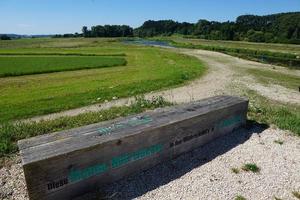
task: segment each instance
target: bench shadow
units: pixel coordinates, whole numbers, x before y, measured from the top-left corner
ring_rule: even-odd
[[[108,185],[98,190],[101,192],[86,194],[82,199],[118,199],[127,200],[135,198],[166,184],[180,177],[194,169],[202,165],[227,152],[233,148],[245,142],[254,134],[259,134],[269,127],[264,124],[260,124],[254,121],[247,121],[247,124],[231,133],[221,137],[203,146],[183,154],[172,160],[164,162],[152,168],[130,176]]]

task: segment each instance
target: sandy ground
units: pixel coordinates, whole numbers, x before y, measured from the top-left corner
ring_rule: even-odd
[[[288,132],[272,128],[268,128],[255,125],[247,129],[243,128],[230,135],[221,138],[205,146],[183,155],[172,161],[167,162],[128,178],[107,186],[97,194],[90,194],[82,199],[103,199],[147,199],[234,199],[238,194],[250,199],[275,199],[275,197],[283,199],[296,199],[292,194],[293,190],[300,192],[300,139],[292,135]],[[300,93],[291,90],[278,85],[273,86],[263,85],[257,82],[255,78],[245,74],[241,74],[241,68],[263,68],[269,70],[274,70],[272,66],[244,60],[219,53],[200,50],[179,50],[183,53],[195,56],[204,61],[209,68],[207,75],[184,86],[168,90],[151,93],[145,96],[149,98],[160,95],[170,101],[180,103],[192,101],[219,94],[232,94],[231,86],[237,84],[256,91],[268,98],[287,103],[300,103]],[[0,169],[0,199],[14,199],[27,200],[26,189],[19,156],[9,159],[10,164]],[[128,104],[133,99],[129,98],[100,104],[35,118],[31,120],[52,119],[67,115],[75,115],[85,112],[106,109],[112,106]],[[239,168],[246,163],[256,163],[261,169],[260,173],[245,172],[241,170],[238,174],[232,173],[231,168]],[[276,71],[300,76],[299,71],[292,71],[276,66]],[[275,139],[283,141],[282,145],[275,143]]]

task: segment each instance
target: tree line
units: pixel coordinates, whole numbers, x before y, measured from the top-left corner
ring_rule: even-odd
[[[92,26],[89,30],[87,26],[84,26],[82,29],[82,33],[83,37],[129,37],[133,36],[133,28],[127,25],[108,25],[100,26],[102,25],[98,25],[96,26]]]
[[[0,40],[11,40],[11,39],[8,35],[4,34],[2,35],[0,35]]]
[[[176,22],[172,20],[166,20],[154,21],[150,20],[145,22],[142,26],[134,30],[135,35],[140,37],[169,36],[175,34],[179,34],[203,39],[224,40],[249,41],[252,42],[264,42],[293,43],[300,44],[300,12],[295,12],[291,13],[282,13],[264,16],[248,15],[243,15],[238,17],[235,22],[220,22],[204,20],[200,20],[194,24],[184,22],[182,23]]]
[[[233,22],[228,21],[224,22],[210,21],[202,19],[195,23],[190,23],[184,22],[182,23],[171,20],[161,20],[157,21],[149,20],[143,23],[143,25],[135,29],[125,25],[117,25],[93,26],[89,30],[85,25],[82,29],[82,37],[129,37],[133,36],[140,37],[169,36],[176,34],[184,35],[184,36],[204,39],[221,40],[231,40],[240,41],[261,42],[284,43],[291,43],[300,44],[300,12],[292,12],[290,13],[282,13],[263,16],[251,15],[244,15],[240,16]]]
[[[210,21],[202,19],[195,23],[182,22],[182,23],[171,20],[161,20],[157,21],[149,20],[143,23],[143,25],[135,29],[127,25],[98,25],[90,27],[84,26],[82,28],[82,33],[72,33],[52,36],[55,37],[61,37],[65,38],[72,37],[141,37],[168,36],[179,34],[185,37],[216,40],[229,40],[242,41],[259,42],[282,43],[289,43],[300,44],[300,12],[291,12],[289,13],[282,13],[262,16],[252,15],[244,15],[240,16],[233,22],[229,21],[225,22]],[[8,36],[2,35],[0,39],[5,40],[10,39]]]

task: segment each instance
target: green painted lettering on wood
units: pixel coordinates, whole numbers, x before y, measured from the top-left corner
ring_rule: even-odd
[[[71,170],[70,174],[69,172],[68,180],[71,182],[75,182],[83,180],[93,176],[101,174],[107,171],[108,167],[106,164],[98,164],[81,170]]]
[[[217,126],[218,128],[222,128],[230,126],[241,122],[242,120],[242,116],[240,115],[236,116],[234,116],[224,120],[220,122]]]
[[[111,162],[112,168],[116,168],[126,164],[130,162],[136,161],[160,152],[163,148],[163,145],[159,144],[158,144],[147,148],[139,150],[135,152],[129,153],[113,158]]]
[[[159,144],[157,144],[134,152],[125,154],[114,158],[111,161],[112,168],[114,168],[127,164],[127,163],[142,159],[146,157],[150,156],[159,152],[163,149],[163,145]],[[99,175],[109,170],[109,168],[107,164],[100,163],[102,164],[98,164],[82,169],[76,170],[72,169],[68,175],[68,179],[70,183],[77,182],[83,180],[84,180],[93,176]]]

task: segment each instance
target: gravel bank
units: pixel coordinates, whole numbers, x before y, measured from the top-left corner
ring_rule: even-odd
[[[300,192],[300,138],[293,136],[287,132],[272,128],[265,129],[259,126],[255,126],[250,129],[241,129],[227,136],[221,138],[205,146],[183,155],[177,158],[172,161],[161,164],[151,169],[112,184],[107,186],[100,192],[96,194],[91,194],[79,199],[91,199],[95,196],[99,199],[107,198],[112,199],[194,199],[234,199],[237,195],[241,195],[249,199],[255,199],[259,200],[280,198],[285,200],[290,199],[296,199],[291,192],[296,191]],[[24,179],[19,160],[19,156],[13,159],[14,164],[9,167],[3,167],[0,171],[0,195],[1,199],[27,199]],[[237,174],[232,172],[232,168],[240,168],[246,163],[254,163],[261,168],[260,173],[246,172],[242,170]],[[276,140],[282,141],[283,145],[273,142]]]

